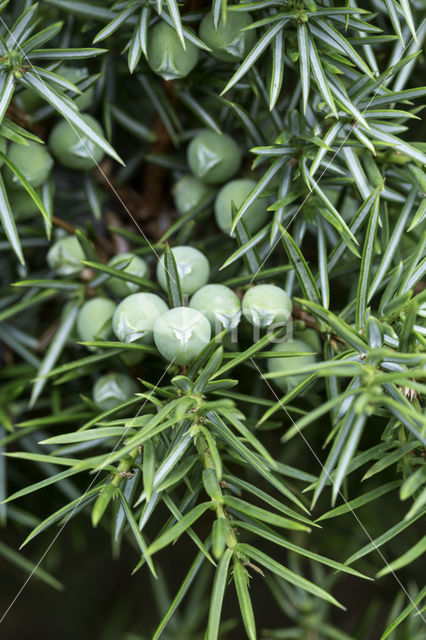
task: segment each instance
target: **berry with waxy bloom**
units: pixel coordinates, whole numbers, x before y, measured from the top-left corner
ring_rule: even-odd
[[[156,320],[159,316],[167,311],[168,307],[164,300],[154,293],[140,292],[128,296],[122,300],[115,310],[113,318],[113,330],[115,335],[119,341],[128,343],[137,341],[147,345],[153,343],[153,327]]]
[[[244,31],[253,21],[249,12],[227,12],[226,21],[221,19],[216,30],[214,24],[213,12],[210,12],[206,14],[201,23],[199,33],[201,40],[207,44],[212,50],[210,54],[221,61],[230,62],[234,62],[240,60],[247,55],[250,50],[254,45],[256,40],[255,29]]]
[[[79,273],[84,266],[80,262],[85,259],[85,255],[76,236],[71,235],[69,236],[64,236],[51,245],[47,255],[47,261],[49,265],[58,275],[65,276],[73,275]]]
[[[299,368],[310,365],[316,362],[316,358],[313,347],[302,339],[295,339],[292,341],[287,341],[274,345],[272,350],[283,354],[283,357],[275,357],[267,359],[267,368],[270,373],[278,373],[282,372],[283,376],[274,377],[271,381],[277,385],[282,391],[286,393],[303,381],[310,374],[302,374],[292,375],[291,372]],[[307,353],[310,355],[301,355],[297,356],[287,355],[293,353]]]
[[[46,146],[33,140],[28,140],[28,145],[24,145],[16,143],[12,143],[9,147],[7,154],[9,159],[25,177],[32,187],[36,188],[42,185],[50,175],[54,162]],[[5,182],[9,187],[23,189],[22,183],[16,174],[10,169],[7,166],[4,171]]]
[[[142,278],[146,278],[148,271],[147,263],[143,259],[131,252],[126,252],[115,255],[108,263],[108,266],[120,268],[120,265],[126,264],[125,268],[120,269],[123,273],[127,273]],[[116,295],[120,297],[124,297],[136,292],[140,289],[138,284],[115,277],[111,277],[107,283],[110,290]]]
[[[205,130],[194,137],[189,144],[187,151],[187,159],[189,167],[194,174],[208,184],[220,184],[231,178],[239,170],[241,162],[241,151],[239,145],[229,136],[225,134],[220,134],[209,130]]]
[[[199,57],[199,48],[185,37],[185,44],[186,46],[185,50],[174,28],[164,22],[160,21],[150,30],[148,43],[147,58],[148,64],[152,70],[166,80],[171,80],[186,77],[197,64]]]
[[[256,186],[256,182],[250,179],[236,179],[225,184],[219,191],[216,197],[214,206],[215,218],[218,225],[224,233],[230,234],[233,220],[232,213],[232,202],[235,206],[237,212]],[[243,220],[249,232],[254,233],[268,222],[268,215],[266,210],[267,204],[265,198],[257,198],[248,208],[244,213],[241,219]]]
[[[112,318],[117,305],[111,300],[105,297],[99,296],[91,299],[85,302],[78,313],[77,322],[77,332],[81,341],[85,342],[89,342],[97,340],[106,340],[110,338],[112,334]]]
[[[207,283],[210,273],[210,266],[208,261],[204,254],[195,248],[190,246],[178,246],[171,249],[171,251],[175,260],[180,282],[182,293],[190,295]],[[164,291],[167,291],[167,280],[164,259],[164,254],[157,264],[157,278],[160,285]]]
[[[168,311],[157,319],[154,326],[154,340],[157,348],[161,354],[167,361],[182,365],[188,364],[195,359],[202,350],[209,343],[211,336],[211,330],[210,323],[204,315],[195,309],[184,307],[178,307]]]
[[[85,135],[78,130],[66,120],[61,120],[52,129],[49,139],[49,144],[52,151],[57,160],[67,168],[79,170],[88,170],[99,164],[104,155],[104,151]],[[91,129],[100,136],[104,136],[103,129],[97,120],[88,114],[80,114],[80,116]]]
[[[103,375],[98,378],[93,388],[93,399],[96,405],[103,411],[107,411],[131,399],[138,389],[136,382],[128,375],[117,372]]]
[[[198,310],[207,318],[210,323],[213,332],[217,333],[225,329],[229,332],[239,324],[241,316],[241,303],[239,298],[230,288],[220,284],[207,284],[199,289],[192,297],[190,301],[190,307]]]
[[[247,321],[254,326],[262,328],[267,328],[273,324],[286,322],[290,317],[292,309],[292,301],[284,290],[274,285],[266,284],[260,284],[252,287],[248,289],[243,298],[242,305],[242,312]]]
[[[173,187],[172,191],[176,208],[181,215],[184,215],[201,204],[205,200],[214,193],[213,188],[204,183],[203,181],[196,177],[191,175],[186,175],[179,180]]]

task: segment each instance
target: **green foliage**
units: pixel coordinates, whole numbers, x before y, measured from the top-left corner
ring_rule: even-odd
[[[63,584],[26,553],[30,541],[41,558],[52,540],[61,550],[61,532],[72,524],[83,536],[91,525],[110,537],[114,556],[130,557],[158,604],[159,618],[135,595],[141,615],[136,636],[118,628],[115,637],[126,639],[323,638],[349,639],[372,637],[420,640],[424,631],[425,588],[421,564],[426,545],[421,529],[426,512],[425,444],[426,310],[425,274],[426,150],[423,125],[425,8],[423,0],[375,0],[371,3],[298,0],[185,2],[154,0],[83,2],[72,0],[0,2],[0,479],[0,523],[18,542],[0,542],[1,557],[58,590]],[[210,276],[209,283],[231,288],[233,321],[212,326],[222,307],[209,298],[178,312]],[[240,319],[239,302],[254,284],[271,285],[256,306],[275,323],[256,321],[247,296]],[[352,601],[349,580],[361,590],[368,579],[371,601],[365,612]],[[156,300],[159,322],[137,310],[147,300]],[[127,310],[131,322],[124,333],[116,328]]]

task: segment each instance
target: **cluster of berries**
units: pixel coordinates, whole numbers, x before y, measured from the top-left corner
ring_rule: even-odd
[[[108,340],[114,336],[120,342],[153,345],[167,362],[186,366],[193,361],[214,336],[225,333],[225,341],[230,342],[242,318],[259,331],[286,324],[291,317],[292,303],[286,292],[276,285],[264,284],[252,286],[241,296],[225,285],[209,283],[210,265],[204,254],[191,246],[176,246],[172,250],[186,306],[170,308],[161,294],[144,291],[135,282],[112,276],[105,283],[111,295],[103,293],[88,300],[81,307],[77,321],[78,339],[85,342]],[[183,177],[174,185],[173,192],[177,211],[183,216],[214,195],[214,215],[219,228],[226,234],[231,234],[233,212],[242,206],[257,184],[251,177],[238,177],[242,159],[242,149],[228,134],[204,130],[193,137],[187,148],[187,163],[191,174]],[[200,51],[187,37],[185,50],[174,30],[161,20],[152,30],[148,51],[148,62],[152,69],[166,79],[184,77],[195,67]],[[208,14],[200,24],[199,37],[211,48],[211,55],[219,60],[236,61],[245,56],[255,42],[255,30],[243,30],[253,22],[248,12],[230,12],[226,24],[215,30],[212,15]],[[272,347],[281,355],[268,358],[268,371],[287,371],[285,376],[273,380],[285,392],[299,382],[301,376],[288,376],[289,369],[313,362],[320,345],[316,334],[308,330],[290,340],[281,341]],[[63,120],[55,126],[50,134],[49,145],[54,155],[64,166],[74,169],[89,169],[101,160],[102,152],[89,140],[79,135]],[[52,245],[48,253],[48,264],[59,276],[74,276],[82,270],[83,251],[76,236],[64,236]],[[131,397],[135,390],[135,382],[123,373],[101,375],[94,388],[94,400],[99,407],[107,410]],[[35,152],[46,156],[46,162],[16,158],[16,164],[36,188],[46,180],[53,164],[49,152],[39,144],[33,143]],[[140,279],[149,278],[149,267],[146,261],[135,253],[128,252],[115,255],[108,265]],[[244,222],[249,232],[254,233],[268,222],[267,199],[257,197],[244,212]],[[156,275],[159,286],[166,293],[168,289],[167,276],[163,257],[158,261]],[[130,365],[142,358],[142,352],[130,351],[122,358]],[[44,168],[44,174],[35,180],[24,165],[28,161],[28,165]],[[99,126],[91,116],[85,115],[89,124]],[[289,356],[301,352],[308,355]]]
[[[279,287],[269,284],[256,285],[247,289],[242,299],[230,288],[222,284],[209,284],[210,266],[204,254],[194,247],[178,246],[172,249],[183,296],[188,300],[188,305],[170,309],[161,295],[155,293],[140,291],[138,284],[116,277],[110,277],[106,285],[113,295],[121,299],[119,303],[104,295],[92,297],[81,306],[77,320],[77,331],[79,339],[84,342],[110,339],[113,335],[122,343],[137,343],[155,346],[166,361],[180,365],[186,365],[192,362],[215,335],[224,332],[228,334],[235,330],[243,317],[249,324],[260,330],[267,330],[278,325],[285,325],[291,317],[292,303],[286,292]],[[281,354],[268,359],[269,371],[287,370],[287,375],[274,381],[286,391],[300,380],[300,376],[289,377],[288,372],[291,367],[312,363],[319,345],[316,333],[304,330],[303,335],[298,334],[293,341],[286,340],[273,345],[273,349]],[[51,246],[48,256],[48,263],[57,274],[69,276],[81,271],[84,256],[76,236],[65,236]],[[103,402],[104,384],[117,401],[133,393],[134,387],[128,381],[124,384],[120,373],[120,385],[115,378],[102,376],[95,387],[97,405],[107,408],[108,402]],[[140,257],[131,253],[123,253],[113,257],[108,265],[122,268],[123,275],[128,274],[144,278],[148,275],[148,264]],[[157,263],[156,277],[161,289],[166,293],[168,288],[164,256]],[[313,354],[291,357],[289,353],[301,353]],[[113,392],[116,382],[121,393]]]
[[[182,215],[199,206],[210,197],[214,195],[218,186],[223,185],[216,192],[214,204],[214,213],[216,222],[221,230],[226,234],[231,234],[233,205],[237,211],[253,191],[257,184],[252,178],[247,177],[231,179],[240,170],[242,153],[238,144],[228,135],[206,130],[199,133],[191,140],[187,150],[187,163],[193,174],[182,177],[174,186],[173,191],[177,210]],[[249,205],[244,214],[244,222],[249,232],[254,233],[268,222],[267,202],[266,198],[257,198]]]

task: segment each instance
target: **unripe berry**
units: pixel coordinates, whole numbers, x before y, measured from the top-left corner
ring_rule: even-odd
[[[40,95],[36,93],[31,89],[25,88],[19,92],[14,99],[15,102],[18,107],[28,114],[31,114],[43,105],[43,100]]]
[[[66,236],[61,238],[51,245],[47,255],[47,261],[51,269],[53,269],[58,275],[65,276],[73,275],[79,273],[83,267],[80,261],[85,259],[85,255],[76,236]]]
[[[53,160],[46,146],[34,141],[29,140],[28,145],[24,145],[16,143],[11,144],[8,151],[8,158],[21,172],[33,188],[41,186],[47,179],[53,167]],[[10,187],[23,189],[22,185],[18,177],[7,167],[4,171],[4,176],[6,184]]]
[[[189,246],[177,246],[171,250],[175,260],[179,276],[182,293],[190,295],[207,283],[210,273],[210,266],[206,257],[198,250]],[[157,264],[157,278],[160,285],[164,291],[167,291],[167,281],[163,255]]]
[[[284,290],[273,285],[263,284],[252,287],[245,293],[242,303],[242,313],[249,323],[260,328],[266,328],[276,323],[284,323],[289,319],[292,309],[292,301]]]
[[[88,342],[98,340],[106,340],[112,336],[112,319],[116,306],[112,300],[104,297],[95,297],[84,303],[79,312],[77,319],[77,332],[81,341]]]
[[[133,342],[137,341],[146,344],[151,344],[154,340],[152,335],[154,324],[157,318],[168,310],[167,304],[157,294],[142,292],[130,295],[120,302],[115,311],[113,318],[113,331],[118,340],[122,342]]]
[[[184,215],[201,204],[208,196],[213,194],[213,189],[204,183],[198,178],[191,175],[187,175],[180,179],[173,187],[172,191],[176,208],[181,215]]]
[[[291,342],[284,342],[274,345],[272,350],[278,352],[285,354],[300,352],[312,352],[312,355],[298,356],[292,356],[269,358],[267,361],[267,367],[269,372],[288,372],[301,367],[307,366],[316,362],[316,357],[310,344],[298,339],[296,339]],[[306,378],[309,374],[301,374],[299,375],[293,375],[274,378],[272,380],[282,391],[286,393],[296,386]]]
[[[53,127],[49,140],[49,144],[55,157],[66,167],[71,169],[86,170],[90,169],[97,165],[103,158],[104,152],[86,136],[65,120],[62,120]],[[89,126],[100,136],[104,136],[104,132],[99,122],[90,115],[86,114],[80,114],[80,116],[85,122]]]
[[[130,252],[116,254],[109,262],[108,265],[114,267],[119,266],[129,260],[131,262],[120,271],[126,273],[143,278],[148,274],[148,267],[145,261],[138,256]],[[140,288],[138,284],[126,281],[116,277],[111,277],[107,283],[110,290],[116,295],[120,297],[126,297],[133,293],[137,292]]]
[[[241,152],[239,147],[235,141],[229,136],[225,134],[219,134],[212,131],[206,130],[194,137],[189,144],[187,152],[187,158],[188,164],[192,172],[208,184],[218,184],[230,179],[239,170],[241,162]]]
[[[62,66],[55,72],[59,75],[75,85],[87,78],[89,74],[87,67],[66,66]],[[74,98],[74,102],[81,112],[90,107],[94,96],[94,87],[92,86],[80,93]]]
[[[29,219],[36,215],[39,210],[39,208],[30,195],[26,190],[17,188],[18,189],[8,189],[8,194],[9,202],[15,221],[24,221]]]
[[[154,340],[157,348],[161,354],[167,361],[182,365],[188,364],[197,357],[210,340],[211,334],[210,322],[198,310],[185,307],[178,307],[166,312],[157,319],[154,326]]]
[[[251,16],[248,12],[227,12],[226,21],[220,20],[216,31],[213,18],[213,13],[209,12],[203,19],[200,25],[199,36],[212,50],[211,55],[222,61],[229,62],[234,62],[240,60],[247,55],[247,54],[254,45],[256,40],[255,30],[242,31],[253,22]]]
[[[151,69],[166,80],[169,80],[186,77],[197,64],[199,57],[199,49],[191,42],[185,38],[186,49],[184,49],[175,29],[164,22],[160,21],[150,30],[148,43],[147,60]]]
[[[207,318],[210,323],[213,333],[217,333],[225,329],[229,332],[239,324],[241,316],[241,302],[237,295],[229,288],[220,284],[207,284],[199,289],[192,297],[190,301],[190,307],[199,311]]]
[[[237,211],[256,186],[256,183],[250,179],[237,179],[227,183],[221,188],[216,197],[214,206],[215,218],[218,225],[224,233],[230,234],[232,226],[232,203],[234,203]],[[242,218],[249,232],[253,233],[265,225],[269,217],[266,210],[267,205],[265,198],[257,198],[244,213]]]
[[[110,410],[132,398],[137,391],[138,387],[135,381],[127,375],[120,373],[111,373],[100,376],[97,380],[93,388],[93,399],[95,403],[101,410],[106,411]]]
[[[307,329],[299,330],[294,331],[293,338],[301,340],[309,345],[315,353],[320,353],[322,350],[321,341],[317,332],[314,329],[308,328]]]

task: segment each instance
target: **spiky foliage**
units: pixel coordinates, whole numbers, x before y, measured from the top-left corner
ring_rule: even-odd
[[[138,0],[96,3],[73,0],[45,0],[38,5],[6,0],[0,4],[0,136],[10,144],[47,143],[51,129],[64,119],[84,145],[106,157],[92,170],[66,169],[57,161],[51,176],[35,189],[3,146],[0,185],[1,249],[1,449],[1,521],[13,529],[24,546],[40,536],[39,554],[72,518],[83,531],[99,524],[111,537],[114,553],[133,554],[145,588],[157,594],[162,617],[155,619],[142,604],[139,638],[255,638],[365,638],[378,612],[385,604],[388,617],[375,637],[422,638],[425,593],[420,566],[426,543],[419,533],[425,513],[425,417],[421,398],[425,388],[425,217],[426,195],[424,128],[421,123],[426,26],[423,1],[374,0],[370,3],[299,0],[262,0],[257,2]],[[170,307],[183,304],[179,276],[169,245],[191,244],[209,255],[213,280],[243,294],[253,283],[276,283],[293,297],[293,329],[313,328],[322,343],[317,362],[287,372],[299,380],[284,396],[264,364],[281,329],[254,337],[243,326],[237,344],[212,340],[188,368],[165,364],[153,345],[106,340],[80,341],[74,329],[81,304],[96,295],[113,297],[107,285],[111,276],[158,294],[157,282],[123,271],[129,263],[106,265],[116,253],[130,250],[147,261],[153,275],[158,258],[165,250]],[[204,128],[233,136],[244,154],[241,175],[254,178],[256,186],[240,207],[233,207],[233,236],[219,234],[212,212],[213,192],[181,216],[175,214],[172,185],[188,171],[185,150],[190,140]],[[171,26],[180,42],[199,48],[199,62],[185,78],[165,82],[146,64],[152,30],[160,22]],[[251,12],[254,43],[239,61],[218,61],[198,35],[198,25],[209,10],[217,29],[235,12]],[[139,393],[114,408],[100,412],[90,394],[95,381],[110,370],[126,373],[139,381]],[[50,244],[62,234],[76,235],[85,259],[77,275],[56,275],[45,260]],[[341,574],[352,581],[377,578],[370,609],[333,624],[330,610],[347,602]],[[59,581],[15,549],[0,542],[1,555],[59,589]],[[249,206],[260,198],[268,209],[267,224],[251,236],[244,221]],[[89,111],[102,123],[105,136],[80,114],[78,97],[90,89]],[[25,218],[15,212],[18,185],[38,213]],[[380,584],[387,573],[397,595],[391,608]],[[274,630],[267,621],[274,601],[283,617]],[[68,65],[85,70],[74,84],[64,70]],[[267,609],[263,631],[256,630],[255,615]],[[181,549],[189,569],[173,566]],[[166,595],[178,580],[182,583],[174,596]]]

